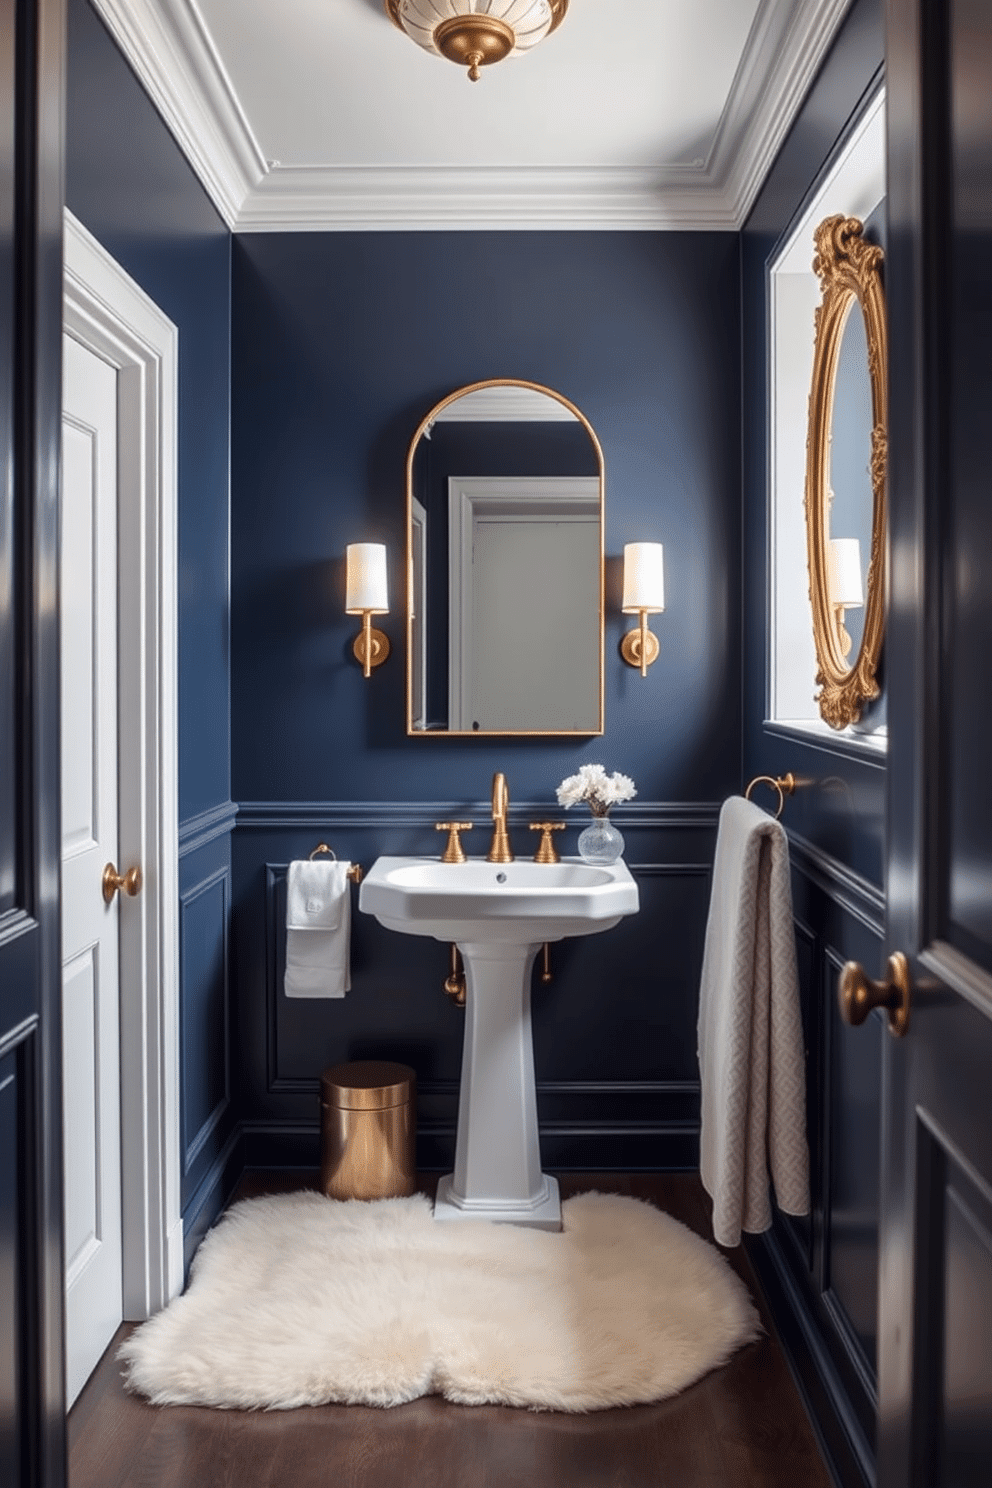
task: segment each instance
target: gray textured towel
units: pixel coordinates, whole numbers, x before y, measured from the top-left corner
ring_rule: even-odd
[[[787,837],[779,823],[741,796],[726,800],[720,816],[700,991],[698,1050],[702,1093],[701,1178],[714,1203],[713,1224],[715,1239],[726,1247],[739,1244],[741,1231],[760,1232],[772,1225],[769,1173],[779,1208],[792,1215],[809,1213],[809,1163],[806,1137],[804,1052],[799,1002]]]

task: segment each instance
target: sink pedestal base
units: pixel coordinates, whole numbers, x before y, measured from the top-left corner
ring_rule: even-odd
[[[557,1231],[562,1228],[557,1180],[541,1173],[530,1008],[531,970],[539,946],[497,942],[459,943],[467,978],[466,1019],[454,1172],[440,1180],[435,1207],[436,1220],[481,1219]]]
[[[516,1205],[476,1205],[463,1201],[459,1203],[452,1198],[453,1175],[447,1175],[439,1181],[434,1210],[435,1220],[483,1220],[493,1223],[507,1223],[557,1232],[562,1230],[559,1188],[556,1178],[547,1175],[542,1175],[547,1186],[545,1196],[536,1206],[524,1208]]]

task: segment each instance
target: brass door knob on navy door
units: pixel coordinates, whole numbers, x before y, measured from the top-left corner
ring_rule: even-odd
[[[102,891],[105,902],[110,905],[116,893],[121,891],[130,897],[136,897],[143,887],[143,876],[140,866],[134,865],[122,875],[118,873],[116,867],[111,861],[105,865],[102,878]]]
[[[867,976],[859,962],[847,961],[841,972],[838,984],[838,999],[841,1017],[845,1023],[855,1027],[860,1026],[875,1008],[887,1009],[889,1030],[895,1038],[904,1035],[908,1027],[910,1007],[910,985],[908,963],[902,952],[894,952],[888,959],[886,981],[877,981]]]

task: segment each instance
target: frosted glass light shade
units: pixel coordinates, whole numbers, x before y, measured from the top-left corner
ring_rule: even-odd
[[[346,614],[361,614],[367,612],[378,614],[388,614],[388,595],[385,545],[370,543],[349,544],[346,549]]]
[[[862,607],[864,603],[860,548],[859,540],[855,538],[831,539],[829,546],[828,590],[832,604],[846,608]]]
[[[662,612],[665,608],[663,555],[663,545],[659,543],[631,543],[624,546],[623,594],[622,609],[624,613],[637,613],[642,610],[652,613]]]

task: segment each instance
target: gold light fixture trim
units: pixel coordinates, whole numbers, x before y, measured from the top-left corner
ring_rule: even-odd
[[[884,250],[864,240],[862,221],[839,214],[827,218],[816,228],[813,269],[821,281],[822,299],[816,311],[806,459],[805,505],[810,596],[817,664],[816,683],[822,687],[816,698],[822,718],[838,731],[859,720],[864,705],[880,695],[877,673],[884,632],[886,596],[887,374],[887,332],[881,272]],[[830,443],[837,368],[845,325],[856,300],[860,306],[865,324],[872,405],[870,472],[873,497],[871,550],[866,583],[864,624],[861,645],[853,661],[848,661],[830,586]]]
[[[385,0],[385,9],[396,26],[421,47],[468,69],[469,80],[479,81],[481,68],[529,50],[559,26],[568,9],[568,0]]]

